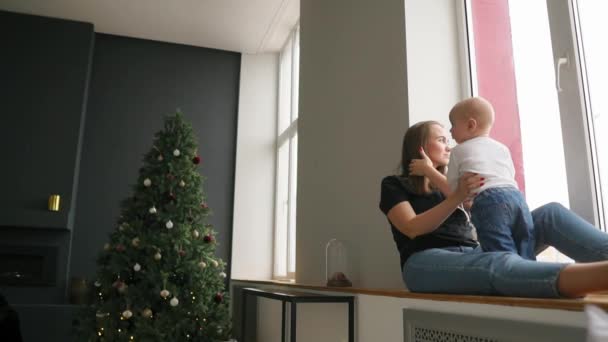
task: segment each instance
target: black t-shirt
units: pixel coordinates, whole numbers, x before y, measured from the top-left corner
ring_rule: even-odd
[[[468,246],[473,247],[478,245],[474,233],[474,229],[465,212],[461,209],[457,209],[436,229],[430,233],[418,236],[412,240],[402,233],[389,221],[394,240],[400,253],[401,267],[402,268],[408,257],[414,253],[423,250],[433,248],[440,248],[452,246]],[[438,191],[434,191],[429,194],[418,195],[409,183],[407,178],[396,176],[388,176],[383,179],[381,185],[381,191],[380,208],[385,215],[396,205],[405,201],[409,202],[416,214],[420,214],[432,208],[441,202],[446,198]]]

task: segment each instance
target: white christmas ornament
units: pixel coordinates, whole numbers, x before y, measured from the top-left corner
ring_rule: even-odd
[[[109,315],[108,313],[104,313],[99,311],[96,312],[96,317],[101,318],[103,318]]]
[[[136,237],[132,239],[132,244],[134,247],[138,247],[140,243],[140,239],[137,237]]]
[[[141,269],[141,265],[137,263],[133,266],[134,271],[139,272]]]
[[[193,230],[192,235],[194,238],[198,238],[199,236],[199,232],[197,230]]]
[[[157,210],[154,206],[150,208],[149,211],[150,214],[156,214],[157,212]]]
[[[166,226],[167,229],[171,229],[173,228],[173,224],[171,220],[170,220],[168,221],[167,221],[165,226]]]
[[[175,297],[170,300],[170,305],[174,307],[178,305],[179,304],[179,300]]]
[[[101,282],[97,280],[97,282],[96,280],[94,284],[95,286],[96,287],[100,287],[101,286]]]
[[[147,178],[143,181],[143,185],[146,187],[152,186],[151,185],[152,183],[150,179],[148,178]]]
[[[179,149],[175,149],[173,152],[173,155],[176,157],[180,156],[181,152],[180,153]]]
[[[111,247],[109,243],[105,243],[103,249],[106,251],[110,250]]]
[[[158,251],[154,256],[154,259],[157,261],[161,260],[162,256]]]
[[[227,275],[225,274],[227,273],[221,272],[220,271],[219,276],[222,278],[226,278]]]
[[[160,292],[160,296],[163,298],[167,298],[170,294],[170,292],[168,290],[164,289]]]
[[[185,183],[182,179],[179,184],[180,187],[185,187],[186,184]]]
[[[204,261],[200,261],[202,262],[198,262],[200,263],[198,264],[201,269],[203,269],[207,266],[205,262]]]
[[[123,311],[122,316],[127,319],[130,319],[128,318],[132,317],[132,313],[131,311],[127,309],[128,310]]]
[[[142,315],[143,317],[147,318],[151,318],[153,314],[152,310],[149,308],[147,308],[143,310]]]
[[[215,260],[211,260],[211,262],[214,267],[218,267],[219,263]]]
[[[162,155],[158,155],[157,160],[159,161],[163,161],[163,156]]]

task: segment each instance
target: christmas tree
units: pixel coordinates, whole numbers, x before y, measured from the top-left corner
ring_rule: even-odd
[[[225,263],[215,256],[216,241],[214,228],[205,221],[210,212],[202,189],[203,179],[197,169],[201,161],[191,125],[185,121],[179,112],[165,119],[164,128],[156,134],[152,148],[144,157],[137,183],[133,188],[133,195],[122,202],[120,215],[115,229],[99,254],[97,276],[92,287],[91,303],[77,322],[77,333],[83,341],[228,341],[231,331],[227,297],[225,293]]]

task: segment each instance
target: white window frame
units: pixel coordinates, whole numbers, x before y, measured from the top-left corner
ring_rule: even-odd
[[[589,222],[606,231],[606,220],[604,216],[597,163],[595,162],[596,150],[595,141],[589,121],[590,110],[589,95],[587,87],[584,60],[581,56],[581,40],[578,20],[576,0],[546,0],[547,4],[550,27],[555,70],[559,58],[568,55],[570,62],[570,67],[562,69],[560,74],[561,84],[569,84],[568,88],[558,93],[559,104],[565,155],[570,206],[572,210]],[[462,88],[463,97],[478,95],[473,40],[473,30],[467,17],[470,12],[470,0],[462,0],[458,9],[460,37],[461,41]]]
[[[297,183],[297,142],[298,120],[299,72],[299,25],[296,25],[279,54],[279,69],[277,118],[276,149],[275,210],[274,223],[273,280],[295,281],[295,222]],[[280,149],[286,145],[288,149],[287,184],[287,194],[281,194],[280,182],[286,180],[281,178],[285,175],[280,168]],[[289,117],[289,122],[284,129],[281,124],[281,116]],[[281,105],[286,101],[289,102],[288,109]],[[286,222],[281,218],[286,214]],[[283,67],[285,63],[289,64],[288,68]],[[285,113],[286,109],[290,113]]]

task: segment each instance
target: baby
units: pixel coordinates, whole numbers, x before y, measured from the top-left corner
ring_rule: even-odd
[[[460,176],[466,172],[476,173],[485,178],[484,182],[474,200],[471,210],[471,219],[477,230],[478,238],[484,251],[512,251],[529,260],[535,260],[535,244],[533,220],[525,200],[514,179],[515,172],[511,156],[507,147],[488,136],[494,121],[494,108],[488,101],[480,97],[474,97],[459,102],[450,110],[449,117],[452,127],[450,131],[458,145],[452,149],[447,174],[447,181],[452,192],[456,187]]]

